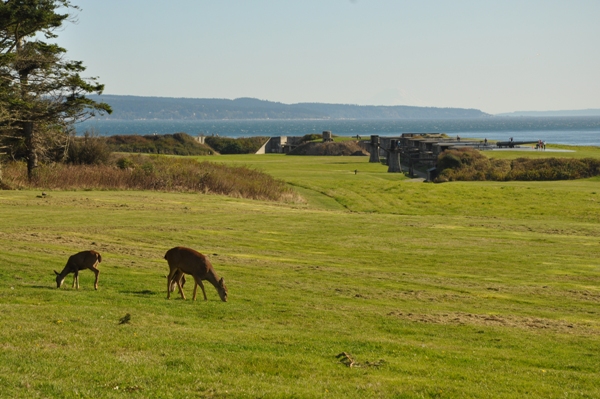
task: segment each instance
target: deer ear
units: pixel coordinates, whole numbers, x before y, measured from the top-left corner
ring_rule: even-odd
[[[54,272],[57,276],[58,275],[61,273],[58,273],[55,269]]]
[[[224,284],[224,280],[222,277],[219,281],[219,283],[222,287]]]

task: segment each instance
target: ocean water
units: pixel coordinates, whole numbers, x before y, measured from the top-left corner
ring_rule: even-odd
[[[458,135],[462,138],[477,138],[495,140],[508,140],[511,136],[516,141],[542,140],[548,143],[587,146],[600,146],[600,117],[493,117],[477,119],[420,120],[219,120],[215,121],[193,120],[90,120],[77,124],[76,129],[79,134],[92,129],[100,135],[165,134],[184,132],[193,136],[201,134],[230,137],[275,136],[300,136],[311,133],[320,133],[326,129],[339,136],[354,136],[359,135],[363,138],[376,134],[384,136],[397,136],[403,133],[416,133],[439,132],[451,135]]]

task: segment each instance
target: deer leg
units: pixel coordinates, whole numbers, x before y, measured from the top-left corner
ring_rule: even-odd
[[[179,292],[180,294],[180,296],[182,291],[178,288],[177,282],[174,277],[174,279],[171,282],[170,287],[169,289],[172,294],[175,290],[176,288]]]
[[[183,292],[181,288],[177,285],[177,281],[181,282],[181,286],[182,288],[184,283],[183,281],[184,277],[184,274],[179,270],[178,270],[175,275],[174,275],[169,288],[170,292],[174,292],[176,287],[177,287],[178,290],[180,294]]]
[[[201,279],[195,276],[194,277],[196,284],[194,290],[194,298],[192,299],[196,300],[196,294],[197,286],[200,286],[202,290],[205,302],[207,299],[204,286]]]
[[[92,269],[92,270],[95,274],[95,281],[94,286],[95,290],[98,290],[98,284],[99,274],[99,270],[95,268]]]
[[[78,274],[78,270],[75,270],[74,272],[74,276],[72,288],[73,288],[77,287],[75,288],[79,289]]]
[[[183,295],[183,291],[182,289],[184,282],[184,275],[182,272],[181,275],[179,279],[181,286],[178,286],[178,288],[180,295]]]
[[[178,269],[171,269],[167,278],[167,299],[170,299],[170,288],[173,281],[173,278],[177,270]]]
[[[181,285],[181,279],[177,279],[176,281],[177,283],[178,289],[180,293],[183,300],[185,300],[186,299]]]
[[[178,286],[178,289],[181,296],[183,293],[182,288],[179,288]]]
[[[200,284],[199,284],[202,290],[205,302],[206,300],[207,302],[207,297],[206,295],[205,288],[202,282],[200,280]]]

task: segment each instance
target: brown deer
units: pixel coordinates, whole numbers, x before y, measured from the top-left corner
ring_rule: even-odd
[[[99,252],[91,250],[89,251],[83,251],[69,257],[69,258],[63,270],[59,274],[55,269],[57,288],[60,288],[66,276],[70,273],[74,273],[73,288],[79,289],[79,271],[85,269],[89,269],[95,273],[95,280],[94,287],[97,291],[98,285],[99,271],[96,266],[103,260]]]
[[[195,281],[193,296],[193,300],[196,300],[197,287],[200,286],[204,296],[204,300],[207,300],[204,286],[201,280],[208,280],[216,289],[222,301],[226,302],[228,294],[227,287],[225,286],[223,278],[219,278],[208,258],[204,255],[192,249],[183,247],[175,247],[166,252],[164,257],[167,261],[170,269],[169,275],[167,281],[167,300],[170,296],[172,283],[176,282],[183,300],[185,297],[180,282],[176,275],[179,273],[191,274]]]

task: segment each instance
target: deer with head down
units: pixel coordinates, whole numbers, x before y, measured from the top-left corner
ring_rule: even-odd
[[[169,275],[167,279],[167,299],[170,298],[172,283],[176,283],[183,299],[186,299],[181,286],[181,279],[177,277],[179,273],[183,273],[191,275],[194,279],[195,283],[193,295],[193,300],[196,300],[197,287],[200,286],[204,296],[204,300],[207,300],[204,286],[201,280],[207,280],[215,287],[222,301],[226,302],[228,294],[223,278],[219,278],[210,261],[206,256],[192,249],[183,247],[175,247],[166,252],[164,257],[167,261],[170,269]]]
[[[55,269],[57,288],[60,288],[66,276],[71,273],[74,273],[73,287],[79,289],[79,270],[89,269],[95,273],[95,280],[94,287],[97,291],[98,285],[99,271],[96,266],[103,260],[99,252],[91,250],[89,251],[83,251],[70,256],[63,270],[59,274]]]

